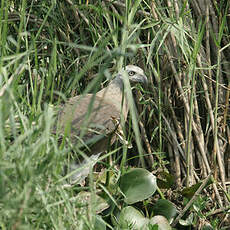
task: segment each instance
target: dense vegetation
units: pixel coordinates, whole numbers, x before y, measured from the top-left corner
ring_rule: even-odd
[[[229,229],[230,191],[230,115],[229,111],[230,73],[230,14],[229,1],[201,0],[180,1],[172,0],[140,1],[122,0],[118,1],[36,0],[2,0],[0,10],[0,203],[0,229],[7,229],[157,229],[156,222],[160,229],[166,229],[161,221],[153,220],[158,215],[163,215],[167,224],[176,229]],[[92,170],[84,186],[67,184],[69,175],[63,175],[63,169],[71,156],[79,154],[74,145],[65,136],[65,141],[60,144],[60,135],[53,132],[59,106],[72,96],[88,92],[94,93],[106,84],[108,79],[123,66],[132,63],[144,69],[149,81],[148,88],[138,87],[133,91],[139,116],[137,120],[132,110],[127,125],[123,144],[118,141],[111,147],[110,151],[98,160],[97,168]]]

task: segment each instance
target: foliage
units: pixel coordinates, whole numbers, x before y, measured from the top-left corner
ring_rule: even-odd
[[[213,229],[221,229],[230,225],[228,218],[229,204],[229,190],[230,166],[229,93],[230,89],[229,48],[229,1],[222,0],[160,1],[139,1],[52,0],[48,1],[42,0],[23,1],[2,0],[0,8],[0,181],[0,229],[118,229],[125,221],[119,219],[120,214],[127,219],[125,210],[132,209],[148,229],[157,229],[152,219],[161,213],[159,202],[173,203],[182,217],[178,222],[175,215],[164,215],[172,226],[181,229],[183,224],[192,226],[197,229],[206,228],[211,224]],[[95,93],[112,77],[111,73],[115,72],[127,63],[136,64],[143,68],[149,80],[148,90],[137,86],[134,96],[139,114],[136,118],[134,105],[130,113],[131,120],[127,124],[125,137],[126,141],[122,145],[118,142],[111,147],[111,151],[99,158],[100,173],[91,171],[85,186],[70,185],[66,182],[71,175],[63,175],[63,169],[73,154],[79,154],[74,145],[66,140],[66,144],[60,144],[59,134],[53,134],[57,109],[71,96],[88,92]],[[127,206],[127,190],[123,191],[120,182],[130,171],[130,167],[136,168],[141,166],[144,174],[156,178],[159,188],[155,188],[147,195],[139,196]],[[133,181],[129,186],[137,194],[142,191]],[[192,202],[185,211],[188,202],[181,192],[185,190]],[[212,174],[211,183],[203,180]],[[129,222],[127,228],[132,229],[133,222]],[[144,186],[155,186],[155,182]],[[110,164],[104,161],[110,157]],[[132,144],[131,150],[126,143]],[[130,97],[130,103],[135,102]]]

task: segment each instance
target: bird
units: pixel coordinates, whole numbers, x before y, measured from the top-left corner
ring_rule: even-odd
[[[124,82],[124,78],[128,77],[131,86],[132,86],[138,83],[147,85],[148,81],[143,69],[134,65],[128,65],[123,68],[116,74],[114,79],[108,84],[108,86],[102,89],[95,94],[88,94],[78,95],[69,99],[62,107],[59,112],[57,122],[62,134],[69,131],[71,139],[74,143],[80,143],[80,146],[84,148],[88,156],[96,155],[98,156],[107,150],[109,145],[113,144],[116,139],[116,132],[121,124],[122,119],[126,121],[129,109],[127,96],[124,92],[125,85]]]

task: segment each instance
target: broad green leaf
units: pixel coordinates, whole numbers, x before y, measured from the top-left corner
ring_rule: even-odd
[[[120,229],[131,229],[136,230],[143,229],[143,225],[144,227],[147,223],[148,225],[149,220],[142,215],[139,211],[131,206],[126,206],[128,207],[123,208],[120,214],[119,219],[119,225]]]
[[[146,170],[141,168],[136,168],[130,170],[122,176],[121,175],[120,182],[120,188],[123,193],[125,196],[125,202],[128,204],[132,204],[143,200],[148,198],[154,194],[157,188],[156,179],[156,178],[153,174]]]
[[[154,216],[153,218],[149,219],[150,218],[145,218],[139,211],[131,206],[127,206],[121,211],[119,219],[119,229],[124,229],[141,230],[139,229],[146,230],[151,230],[155,229],[162,230],[171,230],[171,227],[167,219],[163,216],[157,215],[159,216]]]
[[[177,211],[175,207],[170,201],[162,199],[161,199],[157,201],[153,208],[154,214],[155,215],[160,215],[165,217],[168,221],[172,221],[171,220],[177,213]]]
[[[158,225],[158,230],[170,230],[172,229],[168,221],[164,216],[158,215],[156,216],[155,216],[152,218],[151,218],[148,226],[151,226]],[[147,230],[146,227],[145,229]]]

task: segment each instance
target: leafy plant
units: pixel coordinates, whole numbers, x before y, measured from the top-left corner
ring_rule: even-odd
[[[160,222],[155,220],[157,215],[164,222],[179,229],[184,225],[197,228],[227,229],[230,221],[225,218],[229,210],[229,186],[227,182],[229,175],[229,96],[230,89],[229,62],[229,1],[158,1],[109,1],[43,0],[21,1],[2,0],[0,8],[0,208],[0,229],[107,229],[132,228],[160,229]],[[56,116],[62,103],[72,96],[90,92],[95,93],[109,81],[113,73],[127,63],[136,64],[143,68],[149,80],[148,88],[137,87],[133,95],[128,98],[132,106],[128,123],[124,130],[124,144],[116,142],[109,151],[98,159],[96,168],[89,170],[90,174],[84,185],[74,185],[66,183],[71,175],[65,175],[63,170],[73,155],[77,158],[82,155],[66,134],[61,144],[58,132],[54,134],[53,130],[56,125]],[[203,187],[203,182],[212,174],[214,179]],[[184,197],[188,198],[187,203],[183,202]]]

